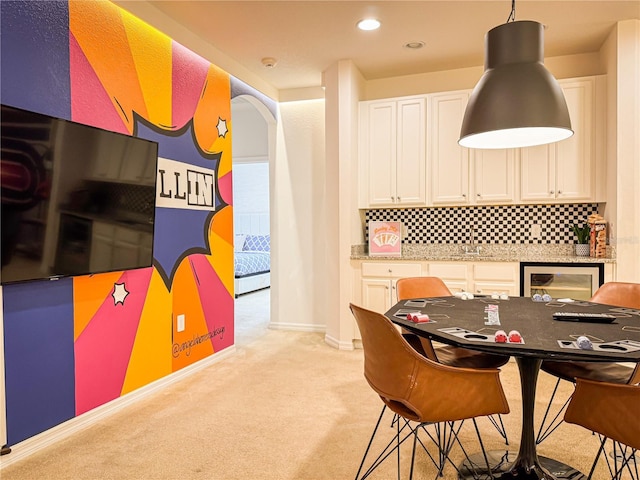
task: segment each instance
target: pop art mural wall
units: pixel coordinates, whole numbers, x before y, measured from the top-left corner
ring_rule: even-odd
[[[7,444],[15,444],[166,376],[234,344],[233,303],[233,233],[230,99],[237,94],[252,95],[264,102],[275,116],[275,103],[108,1],[1,1],[1,89],[2,103],[150,140],[159,143],[158,179],[152,268],[9,285],[3,288]],[[185,327],[178,331],[178,316]]]

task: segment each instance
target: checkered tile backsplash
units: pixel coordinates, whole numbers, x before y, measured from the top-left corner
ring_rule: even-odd
[[[407,236],[402,241],[406,244],[447,244],[468,243],[471,226],[475,231],[475,242],[486,244],[544,244],[575,243],[575,238],[570,226],[574,224],[585,224],[588,216],[597,210],[597,204],[560,204],[556,205],[526,205],[459,207],[365,210],[365,241],[368,241],[368,220],[389,221],[400,221],[408,228]],[[539,224],[541,228],[540,238],[532,239],[531,224]]]

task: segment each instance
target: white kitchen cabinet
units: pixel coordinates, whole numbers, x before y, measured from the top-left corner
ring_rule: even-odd
[[[494,293],[505,293],[510,296],[519,296],[519,262],[474,262],[472,266],[473,270],[473,278],[471,292],[475,294],[479,294],[490,295]]]
[[[447,286],[452,293],[455,293],[465,291],[469,291],[469,273],[470,271],[468,262],[430,262],[428,268],[428,275],[430,276],[439,277]]]
[[[396,281],[400,278],[418,276],[422,276],[422,267],[420,263],[411,263],[369,262],[362,263],[362,306],[369,309],[382,313],[386,312],[392,306],[397,302],[396,286]]]
[[[464,205],[470,203],[469,192],[469,177],[470,157],[469,150],[460,146],[458,142],[461,126],[469,96],[469,91],[461,91],[433,94],[428,96],[428,162],[430,173],[431,202],[435,205]]]
[[[428,268],[429,276],[435,276],[441,278],[451,291],[455,293],[464,291],[476,294],[490,295],[494,293],[505,293],[511,296],[519,296],[519,262],[476,262],[470,261],[468,262],[430,262]]]
[[[474,167],[474,203],[482,204],[512,203],[515,199],[515,174],[516,158],[518,154],[518,149],[486,149],[473,151],[472,155]]]
[[[577,79],[559,80],[567,103],[574,135],[568,139],[552,144],[521,149],[520,188],[520,197],[523,202],[549,201],[554,202],[579,201],[600,201],[603,193],[604,171],[598,164],[604,164],[604,126],[599,124],[605,117],[603,111],[603,98],[604,79],[600,77],[587,77]]]
[[[489,150],[472,150],[462,147],[458,143],[462,122],[470,91],[459,91],[428,95],[428,166],[430,170],[431,190],[431,201],[433,205],[459,205],[509,203],[515,201],[515,172],[517,149]]]
[[[425,96],[412,98],[383,101],[363,102],[360,107],[360,148],[361,168],[366,179],[361,185],[361,204],[365,207],[426,206],[426,148],[425,144],[426,130],[425,119],[426,113]]]

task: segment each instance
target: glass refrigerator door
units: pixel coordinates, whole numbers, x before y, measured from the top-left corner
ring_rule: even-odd
[[[571,298],[577,300],[588,300],[592,295],[592,275],[588,274],[534,274],[531,274],[531,296],[537,293],[542,295],[549,294],[553,298]]]
[[[589,300],[593,294],[600,286],[600,270],[598,266],[572,266],[530,265],[524,267],[524,296],[549,294],[553,299],[568,298],[576,300]]]

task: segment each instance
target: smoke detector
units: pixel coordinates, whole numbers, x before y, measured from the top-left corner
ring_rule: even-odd
[[[276,66],[277,62],[277,61],[275,58],[271,57],[263,57],[261,61],[263,65],[267,68],[272,68]]]

